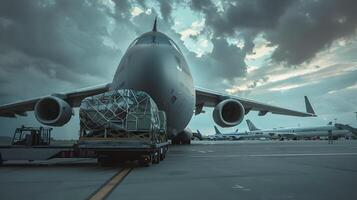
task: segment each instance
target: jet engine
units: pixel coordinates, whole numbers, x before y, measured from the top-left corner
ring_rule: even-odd
[[[61,126],[65,124],[71,119],[73,111],[72,112],[72,107],[65,101],[57,97],[53,96],[49,96],[41,99],[36,103],[34,111],[36,119],[41,123],[45,125],[54,126]]]
[[[245,114],[245,110],[243,105],[238,101],[233,99],[229,99],[222,101],[219,104],[218,103],[214,109],[213,114],[213,118],[216,124],[222,127],[232,127],[237,125],[241,123],[243,119]]]

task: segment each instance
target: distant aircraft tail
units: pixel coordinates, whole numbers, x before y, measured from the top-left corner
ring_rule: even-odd
[[[355,128],[347,124],[344,125],[344,124],[335,123],[335,127],[350,131],[352,133],[356,136],[357,136],[357,128]]]
[[[261,129],[258,129],[248,118],[246,121],[248,127],[250,131],[254,131],[259,130]]]
[[[312,106],[307,96],[303,97],[305,98],[306,112],[311,114],[315,114],[315,111],[314,111]]]
[[[199,140],[203,140],[203,137],[199,130],[197,130],[197,133],[193,133],[193,136],[199,139]]]
[[[214,127],[216,136],[217,135],[221,135],[222,134],[215,125]]]
[[[326,125],[332,125],[332,121],[331,121]]]

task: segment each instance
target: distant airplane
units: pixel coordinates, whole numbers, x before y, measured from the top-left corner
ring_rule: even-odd
[[[336,138],[337,137],[347,136],[352,133],[357,135],[357,129],[350,126],[337,123],[333,124],[330,121],[327,125],[321,126],[302,127],[292,128],[287,128],[267,129],[263,130],[259,129],[249,120],[246,120],[249,130],[248,135],[255,134],[259,134],[265,137],[278,138],[280,139],[289,138],[295,139],[300,138],[308,138],[328,136],[331,135]]]
[[[200,140],[203,140],[204,138],[204,137],[198,129],[197,132],[192,132],[192,139],[196,138]]]
[[[222,140],[223,139],[237,140],[241,138],[240,137],[241,135],[245,135],[245,133],[238,133],[238,129],[237,128],[235,132],[225,133],[220,132],[218,128],[215,126],[214,125],[215,132],[215,136],[220,139]]]
[[[42,97],[12,103],[0,106],[0,117],[7,117],[26,116],[28,111],[34,111],[35,117],[40,123],[51,126],[63,126],[70,120],[73,114],[73,108],[80,106],[84,98],[114,90],[129,89],[144,91],[154,100],[160,110],[165,111],[167,118],[167,125],[168,135],[173,144],[189,144],[192,137],[192,132],[188,131],[186,128],[194,113],[197,115],[203,112],[203,107],[214,107],[213,118],[216,124],[222,127],[232,127],[241,123],[245,115],[252,111],[259,111],[258,116],[263,116],[268,113],[304,117],[311,117],[316,115],[308,109],[304,112],[296,111],[275,106],[243,98],[196,87],[194,85],[191,73],[183,54],[175,42],[166,35],[157,30],[157,20],[155,19],[152,30],[141,35],[132,42],[123,56],[111,83],[90,88],[83,89],[67,93],[57,93]]]

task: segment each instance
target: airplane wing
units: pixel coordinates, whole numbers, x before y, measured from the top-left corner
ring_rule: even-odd
[[[109,90],[111,84],[106,84],[104,85],[100,85],[92,87],[80,89],[72,92],[66,93],[59,93],[53,94],[50,96],[55,96],[60,98],[64,100],[68,103],[73,107],[77,107],[80,106],[81,101],[86,97],[106,92]],[[36,98],[3,105],[0,105],[0,117],[16,117],[16,115],[25,116],[27,115],[25,111],[30,111],[34,110],[34,108],[38,100],[39,100],[44,97],[40,97]]]
[[[305,97],[305,101],[306,105],[310,105],[307,110],[307,112],[304,112],[292,110],[263,103],[243,98],[236,96],[226,94],[210,90],[198,87],[196,87],[196,115],[202,112],[202,107],[215,107],[217,104],[226,99],[234,99],[239,101],[244,107],[246,112],[245,114],[252,110],[255,111],[259,111],[258,116],[262,116],[270,112],[274,114],[305,117],[312,117],[316,116],[312,109],[311,105],[308,101],[307,97]]]

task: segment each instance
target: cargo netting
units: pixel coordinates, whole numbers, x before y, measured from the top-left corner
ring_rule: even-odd
[[[122,90],[116,90],[93,96],[88,97],[83,100],[80,107],[80,121],[81,137],[129,137],[130,134],[141,133],[150,134],[159,132],[160,126],[160,122],[157,105],[148,94],[142,91],[138,91],[127,89]],[[140,135],[140,137],[151,137],[148,135]]]

